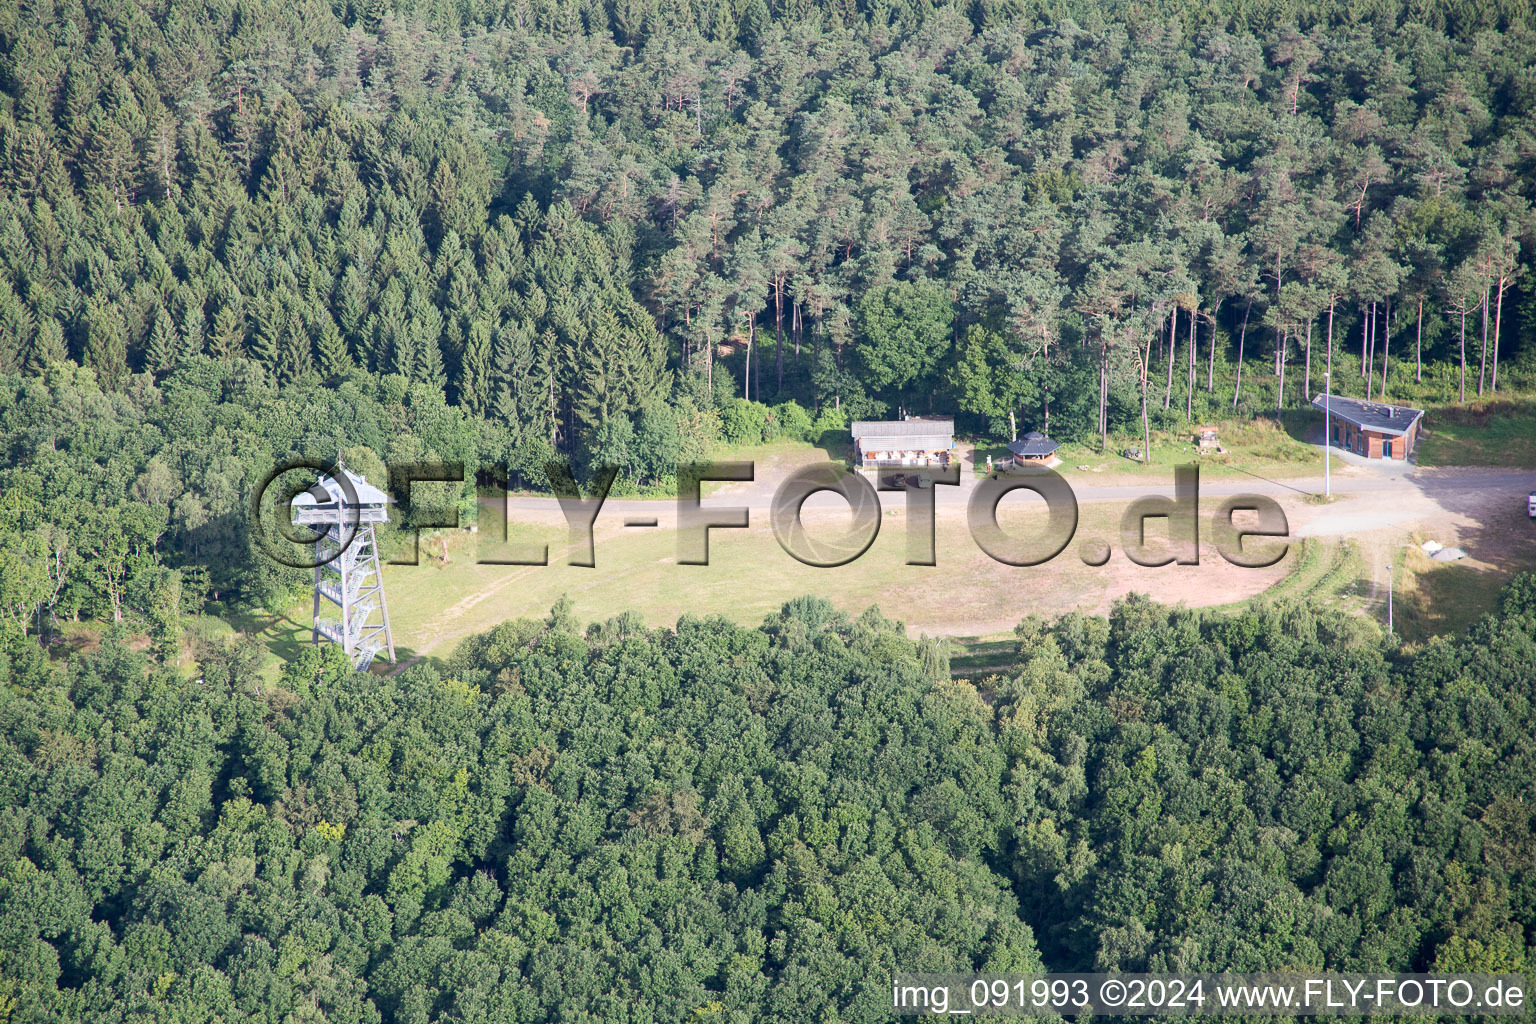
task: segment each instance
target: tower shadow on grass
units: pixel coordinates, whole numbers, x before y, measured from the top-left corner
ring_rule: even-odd
[[[296,659],[302,650],[313,643],[313,628],[310,620],[299,621],[286,614],[267,617],[264,627],[257,631],[268,651],[284,664]],[[377,676],[392,675],[423,659],[417,650],[397,643],[395,647],[396,662],[392,665],[382,651],[369,666],[369,673]]]

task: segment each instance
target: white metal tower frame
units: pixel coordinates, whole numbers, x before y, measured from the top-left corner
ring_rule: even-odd
[[[330,477],[322,474],[315,487],[293,498],[293,523],[320,533],[314,556],[325,563],[315,566],[312,639],[317,645],[322,638],[340,644],[358,671],[364,671],[382,650],[392,665],[396,660],[374,525],[387,521],[388,496],[359,475],[341,467],[340,471],[346,478],[347,487]],[[340,617],[321,617],[322,599],[337,607]]]

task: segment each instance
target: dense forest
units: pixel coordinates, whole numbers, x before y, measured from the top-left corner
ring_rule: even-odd
[[[1531,971],[1536,958],[1536,577],[1524,576],[1468,635],[1402,654],[1367,620],[1293,606],[1205,616],[1131,598],[1109,616],[1021,622],[1011,666],[977,685],[950,678],[944,650],[871,611],[852,619],[817,598],[793,601],[754,629],[698,617],[652,631],[631,615],[579,630],[565,606],[467,640],[443,669],[421,664],[389,679],[353,673],[336,647],[307,648],[273,686],[254,673],[261,654],[239,639],[200,646],[199,680],[130,650],[119,627],[65,669],[47,669],[38,654],[11,663],[0,700],[0,1021],[19,1022],[345,1021],[426,1022],[885,1021],[893,970]]]
[[[519,447],[532,465],[551,449],[647,475],[659,464],[655,440],[733,397],[838,419],[915,411],[957,412],[969,429],[1007,436],[1023,421],[1070,439],[1134,423],[1145,392],[1155,424],[1305,406],[1330,364],[1342,392],[1411,393],[1452,401],[1490,392],[1536,358],[1536,306],[1519,276],[1536,241],[1530,203],[1536,184],[1536,33],[1529,4],[1248,5],[971,3],[623,2],[235,2],[84,5],[51,0],[0,9],[0,372],[38,372],[73,359],[112,392],[200,357],[252,361],[280,385],[396,374],[443,390],[448,402],[493,426],[498,460]]]
[[[1289,606],[1200,614],[1129,598],[1107,618],[1026,619],[1006,667],[986,679],[952,680],[944,644],[806,597],[753,628],[697,617],[653,630],[634,614],[582,628],[564,603],[388,677],[355,674],[337,649],[307,646],[273,678],[252,635],[185,637],[187,614],[285,607],[307,576],[260,556],[248,510],[253,487],[281,459],[338,457],[379,481],[385,462],[452,460],[540,489],[548,459],[620,467],[626,486],[653,486],[717,446],[842,437],[850,418],[942,411],[980,438],[1042,427],[1063,440],[1303,409],[1330,371],[1337,392],[1448,404],[1535,386],[1536,14],[1528,0],[1338,3],[840,0],[206,0],[0,2],[0,1022],[881,1021],[892,970],[1536,970],[1536,577],[1519,577],[1472,632],[1404,650],[1365,619]],[[85,651],[46,642],[79,617],[103,623]]]

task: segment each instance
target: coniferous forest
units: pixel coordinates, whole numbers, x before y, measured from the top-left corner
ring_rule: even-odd
[[[73,359],[111,393],[202,359],[249,360],[284,387],[397,376],[439,390],[469,417],[489,423],[486,459],[538,465],[550,454],[597,458],[643,477],[675,457],[676,441],[736,397],[841,418],[939,410],[999,435],[1013,414],[1067,438],[1099,434],[1139,416],[1138,350],[1170,371],[1151,404],[1160,419],[1305,406],[1325,364],[1344,362],[1364,393],[1415,386],[1445,401],[1491,393],[1536,343],[1536,307],[1520,275],[1536,242],[1530,202],[1536,183],[1536,23],[1528,3],[1026,4],[679,2],[233,3],[81,6],[49,0],[0,10],[0,373],[39,372]],[[1267,359],[1275,372],[1235,379],[1240,357]]]
[[[260,556],[246,511],[253,487],[278,459],[341,456],[377,480],[385,462],[453,460],[540,491],[550,459],[619,468],[627,485],[658,485],[717,446],[833,436],[855,418],[943,412],[980,439],[1031,428],[1106,446],[1111,433],[1304,410],[1329,371],[1340,392],[1452,404],[1536,389],[1536,11],[1527,0],[1096,2],[865,0],[205,0],[0,2],[0,1022],[857,1022],[886,1020],[892,971],[1140,970],[1536,971],[1536,577],[1518,577],[1470,633],[1404,648],[1364,618],[1288,605],[1212,614],[1127,598],[1107,617],[1026,618],[987,679],[953,679],[944,642],[910,639],[900,623],[806,597],[754,627],[690,617],[658,630],[632,614],[584,627],[564,603],[388,677],[355,673],[334,646],[306,647],[273,678],[250,634],[187,637],[187,615],[285,607],[310,577]],[[80,619],[102,624],[100,646],[63,659],[40,642]]]

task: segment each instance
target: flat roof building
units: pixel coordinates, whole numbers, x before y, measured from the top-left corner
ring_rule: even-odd
[[[954,420],[946,417],[920,418],[910,417],[902,420],[888,421],[855,421],[851,426],[856,464],[862,468],[907,467],[946,467],[954,456]]]
[[[1312,400],[1312,405],[1321,412],[1326,408],[1331,436],[1327,439],[1329,444],[1371,458],[1406,459],[1415,446],[1420,425],[1424,414],[1423,410],[1342,396],[1320,394]]]

